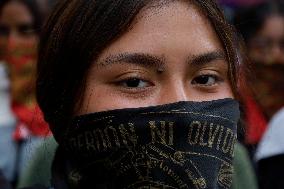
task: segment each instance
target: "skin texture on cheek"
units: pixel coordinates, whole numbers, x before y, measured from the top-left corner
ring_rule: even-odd
[[[205,101],[224,98],[232,98],[233,96],[228,77],[228,67],[221,43],[210,23],[193,4],[181,1],[175,1],[162,7],[143,10],[136,18],[133,25],[129,31],[124,34],[116,41],[106,48],[96,61],[92,67],[87,78],[87,86],[82,106],[76,114],[81,114],[115,109],[143,107],[164,104],[181,101]]]

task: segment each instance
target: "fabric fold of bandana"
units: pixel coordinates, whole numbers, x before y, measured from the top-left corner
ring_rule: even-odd
[[[194,189],[209,188],[230,188],[233,170],[232,161],[236,136],[237,123],[239,119],[239,105],[233,98],[212,101],[200,102],[180,102],[164,105],[142,108],[115,110],[90,114],[76,117],[65,134],[62,146],[69,155],[68,173],[69,183],[73,188],[81,188],[90,185],[96,188],[186,188]]]

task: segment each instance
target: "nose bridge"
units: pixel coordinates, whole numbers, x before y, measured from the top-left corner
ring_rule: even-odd
[[[181,101],[189,101],[189,97],[187,93],[186,86],[181,79],[173,79],[169,82],[167,82],[163,88],[162,86],[160,100],[160,104],[164,104],[176,102]]]
[[[280,58],[281,58],[282,55],[283,57],[282,53],[283,53],[281,49],[280,45],[273,45],[272,50],[272,54],[271,52],[272,59],[276,61]]]

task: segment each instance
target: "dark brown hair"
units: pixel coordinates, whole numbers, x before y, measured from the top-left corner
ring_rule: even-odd
[[[46,120],[50,125],[56,138],[63,133],[66,126],[72,117],[76,104],[80,101],[85,90],[85,82],[87,73],[93,62],[102,51],[105,48],[124,33],[128,29],[136,15],[147,5],[156,1],[154,0],[60,0],[47,23],[41,39],[39,57],[37,85],[37,98]],[[232,27],[227,24],[222,12],[217,5],[214,0],[187,0],[191,3],[195,3],[207,17],[211,22],[223,45],[226,53],[229,64],[229,76],[233,90],[237,97],[238,79],[241,64],[238,59],[237,47]]]

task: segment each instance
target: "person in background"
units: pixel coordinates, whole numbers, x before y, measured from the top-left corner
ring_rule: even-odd
[[[283,174],[284,164],[284,140],[283,136],[284,130],[284,107],[280,111],[275,114],[269,123],[268,128],[263,137],[257,149],[255,157],[258,166],[257,167],[259,179],[259,183],[260,189],[269,189],[271,188],[276,189],[280,189],[284,188]]]
[[[267,120],[270,120],[272,116],[284,106],[284,84],[283,86],[284,78],[284,5],[284,1],[267,1],[256,6],[241,10],[236,14],[234,22],[237,28],[243,36],[247,46],[247,50],[251,63],[250,67],[253,71],[253,77],[251,77],[251,84],[258,103],[264,112]]]
[[[234,23],[238,29],[242,34],[247,46],[247,50],[250,60],[250,65],[252,72],[250,79],[250,84],[258,106],[264,114],[265,118],[269,123],[266,131],[258,126],[260,122],[252,119],[252,123],[256,124],[256,127],[251,127],[248,133],[251,133],[251,136],[256,136],[257,133],[261,134],[256,141],[256,144],[260,143],[256,150],[256,154],[253,154],[253,158],[256,162],[256,169],[258,173],[259,187],[262,188],[283,188],[279,179],[277,171],[284,167],[280,162],[282,156],[268,156],[272,158],[264,157],[266,153],[279,148],[280,140],[276,143],[270,141],[278,141],[276,132],[281,135],[281,131],[275,129],[273,118],[278,111],[284,106],[284,21],[284,3],[281,1],[267,1],[255,6],[240,10],[236,14],[234,21]],[[278,121],[278,128],[282,127]]]
[[[283,86],[284,78],[284,31],[284,3],[281,1],[265,1],[263,2],[251,7],[240,8],[235,14],[233,22],[239,32],[241,33],[247,48],[243,50],[247,51],[249,59],[248,59],[250,70],[249,84],[250,88],[243,89],[245,96],[247,96],[245,105],[248,117],[247,118],[247,131],[246,144],[251,145],[250,151],[252,156],[254,155],[255,148],[262,137],[267,127],[267,122],[269,122],[271,118],[280,108],[284,106],[284,84]]]
[[[15,129],[16,124],[16,120],[15,116],[12,111],[11,105],[10,88],[10,84],[8,76],[7,67],[7,66],[4,62],[0,62],[0,105],[1,103],[0,110],[0,163],[0,170],[1,168],[4,175],[2,176],[5,177],[11,182],[14,181],[14,174],[15,166],[17,150],[17,146],[12,137],[11,136],[13,132]]]
[[[10,136],[18,146],[15,163],[16,165],[15,175],[21,175],[33,153],[33,151],[36,147],[44,138],[46,136],[50,135],[47,123],[43,119],[41,112],[37,105],[35,97],[35,75],[37,56],[37,48],[42,21],[42,17],[35,1],[31,0],[0,0],[0,57],[6,64],[9,70],[10,88],[12,101],[12,105],[13,112],[16,118],[16,128]]]

